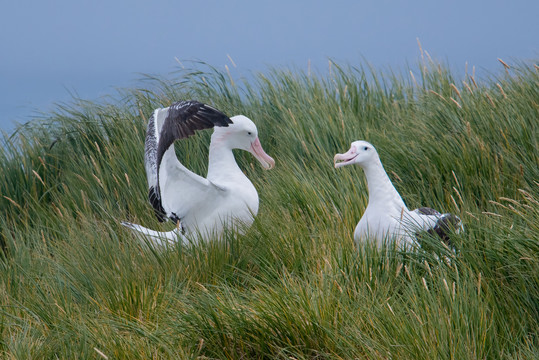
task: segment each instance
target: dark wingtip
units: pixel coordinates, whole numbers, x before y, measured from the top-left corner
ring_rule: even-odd
[[[210,105],[200,102],[197,100],[189,100],[185,101],[179,101],[170,105],[169,109],[170,108],[174,110],[184,110],[188,118],[189,117],[199,114],[203,117],[207,119],[212,123],[207,127],[218,126],[223,126],[225,127],[233,123],[231,119],[225,114],[221,111]]]
[[[162,204],[159,196],[154,186],[149,189],[148,199],[154,210],[155,215],[159,222],[165,222],[166,220],[166,214],[162,206]]]
[[[233,123],[231,119],[227,115],[213,107],[206,104],[198,103],[202,105],[199,111],[205,116],[210,119],[214,126],[229,127],[227,126]]]
[[[449,234],[458,230],[460,225],[461,221],[459,217],[453,214],[445,214],[439,218],[435,226],[427,232],[433,235],[435,234],[439,236],[448,246],[453,247]]]

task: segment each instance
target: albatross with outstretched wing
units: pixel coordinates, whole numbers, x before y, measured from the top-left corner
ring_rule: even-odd
[[[185,240],[185,233],[197,233],[206,237],[220,235],[226,225],[250,225],[258,211],[259,203],[258,193],[253,185],[236,163],[232,150],[241,149],[251,152],[266,170],[274,167],[274,160],[265,153],[258,138],[257,126],[247,117],[240,115],[231,118],[210,106],[196,101],[180,101],[167,108],[156,109],[149,120],[145,146],[145,165],[149,189],[149,200],[159,221],[171,220],[178,225],[174,230],[167,232],[158,232],[139,225],[126,222],[122,224],[145,235],[160,244],[165,240],[172,242]],[[195,131],[214,128],[210,143],[208,171],[206,178],[191,172],[177,158],[173,145],[176,140],[186,138],[193,135]]]

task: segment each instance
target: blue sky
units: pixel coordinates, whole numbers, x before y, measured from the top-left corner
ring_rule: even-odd
[[[390,67],[397,70],[416,63],[420,57],[416,38],[434,58],[447,62],[452,68],[463,72],[466,63],[477,68],[480,76],[501,71],[497,58],[507,61],[539,59],[539,0],[485,1],[464,0],[444,1],[409,0],[327,1],[262,0],[258,1],[164,1],[65,0],[33,1],[19,0],[0,2],[0,129],[11,130],[13,121],[25,122],[38,112],[53,109],[53,103],[69,101],[72,92],[91,100],[113,93],[115,88],[134,85],[143,73],[166,75],[179,68],[176,60],[201,60],[219,68],[231,65],[228,55],[235,61],[237,74],[266,71],[270,67],[298,67],[307,69],[307,63],[320,70],[326,69],[328,57],[340,63],[357,64],[365,60],[380,69]]]

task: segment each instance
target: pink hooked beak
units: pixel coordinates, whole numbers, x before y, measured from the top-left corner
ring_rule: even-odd
[[[339,168],[339,167],[347,165],[357,156],[357,151],[356,149],[353,145],[346,153],[340,154],[339,153],[334,156],[334,164],[335,168]],[[336,162],[339,161],[341,162]]]
[[[263,149],[258,137],[251,143],[250,152],[253,154],[266,170],[272,169],[274,167],[275,163],[274,159],[268,155],[266,153]]]

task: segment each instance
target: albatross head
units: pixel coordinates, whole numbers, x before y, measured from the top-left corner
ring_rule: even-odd
[[[353,164],[357,164],[363,167],[374,161],[379,158],[376,150],[373,145],[368,142],[364,141],[354,141],[351,145],[350,149],[346,153],[340,154],[336,154],[334,157],[334,164],[335,168],[337,168],[348,165]]]
[[[274,159],[267,154],[263,149],[258,136],[257,128],[253,121],[242,115],[239,115],[229,118],[234,122],[227,127],[216,127],[213,134],[221,141],[226,143],[231,149],[241,149],[252,153],[265,169],[269,170],[273,168],[275,163]]]

